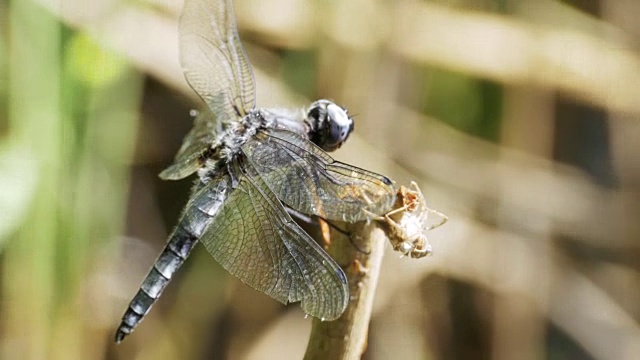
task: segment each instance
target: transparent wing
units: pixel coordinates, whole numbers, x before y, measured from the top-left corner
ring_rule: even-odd
[[[348,303],[349,293],[346,277],[341,269],[330,256],[323,251],[321,247],[292,220],[276,197],[248,163],[239,179],[238,187],[231,193],[218,214],[207,228],[200,240],[217,261],[232,274],[245,283],[283,303],[301,301],[301,307],[307,314],[328,320],[334,320],[342,314]]]
[[[199,113],[194,121],[194,126],[185,138],[181,147],[178,152],[172,165],[160,173],[161,178],[167,180],[178,180],[187,177],[196,171],[203,165],[202,160],[205,151],[216,146],[217,133],[221,130],[217,128],[214,120],[214,116],[210,111],[206,110]]]
[[[384,176],[336,161],[326,153],[303,137],[287,130],[269,129],[256,135],[243,146],[242,150],[260,175],[279,199],[288,206],[302,213],[316,215],[329,220],[353,222],[368,219],[367,211],[379,215],[390,211],[396,199],[396,191],[391,181]]]
[[[231,0],[214,1],[210,0],[186,0],[180,22],[180,59],[186,79],[190,85],[207,104],[215,116],[217,121],[222,123],[235,121],[238,116],[243,116],[255,107],[255,90],[253,74],[238,35],[236,21]]]

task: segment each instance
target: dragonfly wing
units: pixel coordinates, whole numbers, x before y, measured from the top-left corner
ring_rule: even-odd
[[[253,74],[238,35],[236,22],[231,1],[186,0],[180,22],[180,61],[187,81],[197,94],[205,101],[208,109],[201,112],[195,121],[193,129],[186,137],[183,144],[176,157],[174,164],[160,174],[160,178],[175,180],[189,176],[203,165],[201,161],[204,153],[215,145],[216,135],[225,129],[229,123],[236,121],[255,107],[255,88]]]
[[[195,92],[205,101],[219,122],[233,121],[239,116],[243,116],[255,107],[255,89],[253,73],[239,38],[236,21],[231,0],[212,1],[208,0],[186,0],[180,22],[180,59],[186,79]]]
[[[260,175],[279,199],[288,206],[303,213],[316,215],[326,219],[351,222],[366,220],[369,216],[368,212],[380,215],[390,211],[396,199],[396,190],[389,179],[381,175],[336,161],[325,152],[303,137],[290,131],[278,129],[269,129],[256,135],[241,148]]]
[[[216,128],[216,124],[214,120],[214,115],[209,110],[204,110],[198,114],[194,121],[194,126],[185,138],[181,147],[178,152],[172,165],[160,173],[161,178],[167,180],[178,180],[187,177],[199,169],[203,165],[202,161],[204,152],[216,145],[217,138],[217,134],[221,130]]]
[[[245,283],[283,303],[301,301],[301,307],[307,314],[328,320],[334,320],[342,314],[348,303],[349,293],[347,282],[343,271],[327,253],[291,219],[278,199],[250,164],[244,163],[236,188],[232,191],[219,213],[207,228],[200,240],[217,261],[232,274]]]

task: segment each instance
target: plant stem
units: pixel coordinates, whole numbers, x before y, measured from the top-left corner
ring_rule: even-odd
[[[359,359],[366,349],[369,324],[375,291],[378,281],[386,236],[379,226],[379,222],[373,222],[367,224],[363,222],[347,225],[347,233],[351,234],[351,240],[346,236],[335,231],[332,234],[332,243],[327,252],[344,268],[349,284],[351,302],[341,317],[334,321],[322,321],[318,319],[313,320],[312,331],[305,355],[304,360],[327,359]]]

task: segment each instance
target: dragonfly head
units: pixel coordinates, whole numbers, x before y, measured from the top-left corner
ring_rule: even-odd
[[[354,128],[354,120],[348,115],[347,110],[337,105],[331,101],[322,99],[313,103],[309,109],[307,117],[307,122],[310,126],[309,137],[312,142],[327,152],[333,151],[339,148],[346,140]]]

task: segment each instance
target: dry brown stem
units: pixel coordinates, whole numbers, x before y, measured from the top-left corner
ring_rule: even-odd
[[[331,234],[334,238],[328,252],[344,268],[350,287],[350,303],[343,315],[339,319],[330,322],[314,319],[310,338],[305,355],[304,360],[321,359],[359,359],[366,349],[369,324],[374,296],[378,281],[383,253],[387,237],[378,222],[349,224],[346,231],[351,235],[351,240],[345,236],[335,231]]]

